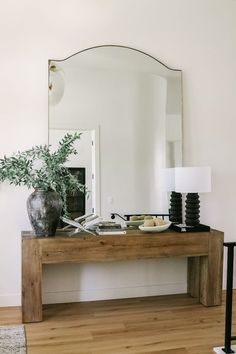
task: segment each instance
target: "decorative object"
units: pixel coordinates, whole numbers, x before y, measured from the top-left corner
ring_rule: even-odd
[[[183,193],[187,193],[186,197],[185,206],[185,226],[194,227],[201,227],[200,220],[200,202],[198,193],[205,193],[211,191],[211,171],[210,167],[180,167],[175,169],[175,191]],[[208,230],[210,228],[207,226]]]
[[[25,329],[24,325],[18,325],[16,326],[1,326],[0,329],[0,353],[3,354],[25,354],[27,353],[26,344],[26,340]]]
[[[61,209],[63,209],[64,215],[68,215],[67,210],[67,196],[80,190],[85,193],[85,186],[79,182],[76,176],[72,175],[69,170],[64,165],[71,154],[77,154],[77,150],[72,147],[75,140],[79,139],[81,134],[75,133],[73,134],[66,134],[63,139],[59,142],[59,146],[56,151],[50,152],[50,146],[37,146],[33,147],[29,150],[23,152],[19,152],[10,157],[5,156],[0,161],[0,182],[8,181],[12,184],[19,186],[24,185],[30,188],[34,188],[35,192],[30,196],[27,202],[27,207],[32,227],[36,236],[51,236],[55,233],[57,225],[59,221]]]
[[[151,232],[153,233],[158,232],[162,232],[166,230],[170,227],[171,223],[170,221],[163,221],[163,224],[162,225],[154,226],[148,226],[140,225],[139,228],[142,232]]]
[[[33,229],[36,236],[50,236],[55,235],[56,229],[58,225],[58,222],[60,218],[62,209],[62,201],[59,194],[56,192],[51,190],[47,191],[42,189],[37,189],[27,198],[27,209],[29,218]]]
[[[165,217],[169,217],[169,214],[156,214],[150,213],[152,214],[135,214],[137,215],[131,214],[125,214],[124,216],[126,217],[125,222],[126,226],[129,227],[133,228],[137,228],[141,225],[145,223],[146,220],[152,220],[155,218],[161,217],[162,222],[163,221]],[[111,217],[112,219],[115,217],[112,217],[114,215],[118,215],[119,216],[123,219],[120,215],[116,213],[112,213],[112,215]]]
[[[142,214],[143,215],[131,215],[129,219],[125,222],[126,226],[138,227],[144,223],[146,219],[147,220],[152,219],[154,218],[150,215],[146,215]]]
[[[125,221],[125,225],[127,226],[136,227],[136,228],[143,224],[144,220],[145,219],[140,219],[136,220],[129,220]]]
[[[162,191],[166,192],[170,192],[170,199],[169,216],[169,220],[174,223],[182,223],[182,194],[180,193],[175,192],[175,168],[165,168],[160,171],[161,189]]]
[[[147,214],[147,215],[143,213],[142,214],[138,213],[134,214],[124,214],[124,216],[123,216],[118,213],[111,213],[111,219],[115,219],[116,216],[120,218],[121,220],[125,221],[126,226],[137,227],[143,224],[145,216],[154,217],[160,217],[164,220],[165,217],[169,217],[169,214],[161,213],[154,213],[156,214],[151,213]],[[135,220],[134,218],[135,216]]]

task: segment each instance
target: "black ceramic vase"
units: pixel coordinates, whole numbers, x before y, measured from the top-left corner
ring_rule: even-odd
[[[35,236],[51,236],[55,235],[57,226],[59,222],[62,209],[62,201],[58,193],[54,191],[46,191],[41,189],[37,189],[27,198],[27,208],[28,214],[32,228],[33,228],[33,232]]]

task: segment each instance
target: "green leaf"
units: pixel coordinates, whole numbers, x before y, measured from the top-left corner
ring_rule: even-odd
[[[37,145],[28,150],[21,152],[19,151],[8,158],[5,154],[0,160],[0,182],[8,181],[12,184],[17,186],[24,185],[30,188],[42,188],[46,190],[53,190],[59,193],[63,201],[63,207],[65,214],[67,211],[66,199],[68,194],[80,191],[87,194],[86,187],[78,182],[78,181],[69,171],[64,165],[71,155],[75,155],[79,153],[73,146],[76,140],[80,139],[82,133],[75,133],[73,134],[67,133],[59,143],[58,149],[52,153],[50,151],[50,147],[46,145]]]

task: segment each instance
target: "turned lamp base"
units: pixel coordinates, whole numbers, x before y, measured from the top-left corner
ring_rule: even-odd
[[[171,192],[170,200],[169,219],[171,222],[176,223],[182,223],[182,195],[183,194],[172,191],[174,192]]]
[[[189,193],[186,195],[185,208],[185,224],[188,226],[195,226],[199,225],[200,221],[200,202],[198,193]]]
[[[200,224],[200,202],[198,193],[188,193],[186,197],[185,206],[185,223],[172,224],[170,228],[178,232],[206,232],[210,231],[210,227],[206,225]]]

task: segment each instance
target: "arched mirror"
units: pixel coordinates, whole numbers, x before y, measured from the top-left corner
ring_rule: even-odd
[[[91,192],[88,199],[83,203],[84,212],[95,212],[107,219],[112,212],[133,214],[138,213],[166,213],[168,209],[167,195],[161,191],[159,174],[161,168],[182,166],[182,74],[180,70],[169,68],[153,57],[138,50],[121,46],[107,45],[87,49],[62,60],[49,60],[49,144],[53,146],[68,132],[78,131],[83,132],[81,139],[77,146],[79,154],[69,162],[69,167],[83,179]]]

